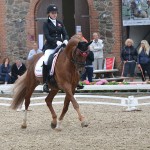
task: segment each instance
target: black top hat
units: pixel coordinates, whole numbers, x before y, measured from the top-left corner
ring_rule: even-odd
[[[58,13],[58,9],[56,5],[52,4],[48,6],[47,10],[47,14],[53,11],[57,11]]]

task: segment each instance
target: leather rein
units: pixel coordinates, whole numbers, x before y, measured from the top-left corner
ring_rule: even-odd
[[[74,51],[72,52],[72,56],[71,63],[72,61],[75,65],[76,66],[78,67],[76,68],[81,68],[85,66],[85,60],[84,62],[80,61],[77,60],[77,57],[76,52],[79,51],[79,54],[83,57],[87,57],[89,53],[89,50],[84,51],[84,52],[79,49],[76,47]]]

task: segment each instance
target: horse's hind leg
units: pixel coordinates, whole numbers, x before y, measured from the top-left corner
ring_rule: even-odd
[[[32,88],[31,86],[29,91],[28,89],[28,92],[25,97],[25,106],[24,117],[23,122],[21,126],[21,128],[27,128],[27,113],[30,102],[30,99],[32,94],[34,90],[37,85],[36,82],[33,86],[32,84]]]
[[[49,94],[48,95],[45,100],[50,111],[52,115],[52,119],[53,119],[51,123],[51,128],[54,129],[56,127],[57,123],[57,116],[53,108],[52,103],[54,97],[58,92],[58,90],[51,90]]]
[[[73,95],[74,95],[75,91],[73,89],[73,93],[72,91],[68,89],[67,91],[66,89],[66,97],[64,102],[64,106],[61,114],[59,118],[59,121],[57,123],[57,127],[56,128],[57,130],[61,130],[61,124],[64,117],[68,109],[70,101],[71,101],[74,108],[77,112],[78,114],[79,119],[81,122],[81,126],[83,127],[87,127],[88,125],[89,124],[86,122],[84,117],[81,113],[79,107],[79,105]]]

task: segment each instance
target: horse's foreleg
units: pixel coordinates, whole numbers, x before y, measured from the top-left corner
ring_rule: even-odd
[[[71,91],[70,93],[67,92],[66,94],[69,100],[71,101],[74,108],[77,112],[79,119],[81,122],[81,126],[83,127],[87,127],[88,125],[89,124],[85,121],[85,117],[81,114],[79,107],[79,105],[73,95]]]
[[[87,127],[88,125],[89,124],[85,121],[85,117],[81,114],[79,107],[79,105],[74,97],[72,95],[71,100],[71,101],[75,110],[77,111],[79,119],[81,122],[81,126],[83,127]]]
[[[57,123],[56,130],[61,131],[62,127],[61,129],[61,124],[63,119],[65,115],[68,110],[69,105],[70,101],[67,97],[65,97],[64,106],[61,114]]]
[[[52,103],[54,97],[58,92],[58,90],[51,90],[49,94],[48,95],[45,100],[50,111],[52,115],[52,119],[53,119],[51,123],[51,127],[52,129],[56,128],[57,122],[57,116],[53,108]]]
[[[63,120],[63,119],[65,115],[68,110],[69,104],[70,104],[70,100],[66,97],[65,96],[64,106],[61,114],[59,118],[59,120]]]

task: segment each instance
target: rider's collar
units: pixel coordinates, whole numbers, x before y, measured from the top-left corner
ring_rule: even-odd
[[[49,18],[52,22],[56,21],[56,19],[52,19],[50,16]]]
[[[49,21],[50,19],[52,23],[56,26],[56,19],[53,19],[49,17]]]

